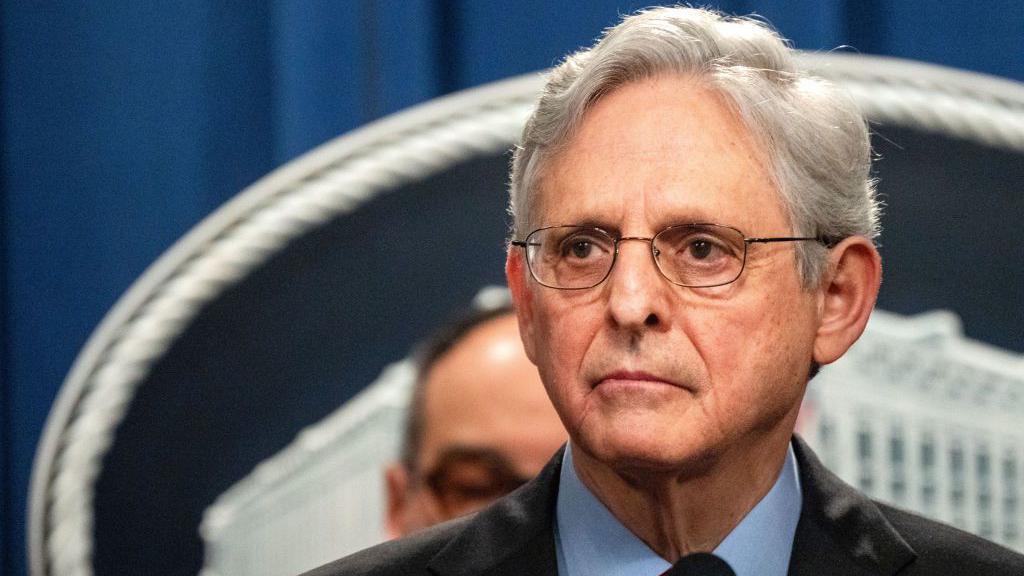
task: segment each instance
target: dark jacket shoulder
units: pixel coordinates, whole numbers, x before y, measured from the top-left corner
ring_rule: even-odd
[[[844,482],[824,467],[802,439],[795,437],[792,443],[798,463],[804,500],[790,564],[790,575],[827,574],[835,576],[897,575],[904,576],[946,575],[953,576],[1024,575],[1024,556],[981,538],[910,512],[874,501]]]
[[[908,567],[907,574],[936,574],[984,576],[1007,575],[1024,575],[1024,556],[1000,545],[953,527],[886,504],[878,503],[879,508],[887,519],[902,536],[917,555],[916,560]]]

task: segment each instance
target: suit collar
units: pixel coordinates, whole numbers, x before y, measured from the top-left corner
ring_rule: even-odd
[[[888,521],[875,503],[828,471],[801,438],[794,437],[793,446],[799,469],[803,500],[789,568],[790,576],[829,574],[835,576],[893,575],[916,559],[916,553]],[[452,541],[435,556],[428,566],[432,573],[442,576],[557,574],[553,525],[563,449],[556,454],[534,480],[512,494],[477,514]]]
[[[429,571],[440,576],[465,576],[485,574],[491,576],[533,574],[558,574],[553,527],[559,477],[564,450],[563,446],[534,479],[521,488],[480,512],[466,524],[460,534],[441,550],[428,565]]]
[[[892,575],[916,559],[916,553],[888,521],[873,501],[838,478],[823,465],[800,437],[793,437],[793,447],[798,463],[803,494],[802,510],[796,533],[789,571],[790,575],[828,574],[836,576],[871,575]]]

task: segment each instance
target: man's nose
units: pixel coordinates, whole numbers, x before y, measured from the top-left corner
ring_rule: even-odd
[[[652,255],[651,239],[639,237],[622,237],[619,242],[616,261],[608,279],[608,308],[612,321],[620,327],[635,329],[643,327],[651,328],[661,325],[667,320],[666,310],[668,281],[662,276]]]

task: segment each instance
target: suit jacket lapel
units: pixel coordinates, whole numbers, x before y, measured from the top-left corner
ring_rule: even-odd
[[[803,500],[800,519],[797,526],[789,572],[789,576],[796,576],[828,574],[834,576],[892,575],[915,559],[916,554],[871,500],[845,483],[825,468],[801,438],[795,436],[793,445],[799,468]]]
[[[493,576],[547,575],[557,576],[557,564],[554,536],[554,513],[564,447],[554,456],[536,478],[523,487],[480,512],[466,524],[462,532],[438,553],[427,566],[431,572],[440,576],[465,576],[486,574]]]
[[[789,570],[789,576],[842,576],[893,575],[916,558],[916,554],[871,500],[845,483],[825,468],[800,437],[794,437],[793,445],[799,468],[803,500],[801,514],[797,527]],[[427,567],[437,576],[458,576],[558,575],[554,536],[554,512],[564,448],[556,454],[535,479],[519,490],[477,514],[456,537],[433,558]]]

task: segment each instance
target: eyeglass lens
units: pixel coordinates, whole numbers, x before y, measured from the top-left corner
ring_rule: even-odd
[[[425,482],[434,494],[446,518],[451,518],[473,511],[510,492],[525,483],[530,479],[519,476],[501,454],[486,450],[454,450],[444,454],[434,468],[424,476]]]
[[[743,233],[727,226],[705,224],[672,226],[657,234],[653,239],[629,238],[618,240],[599,228],[576,226],[558,226],[534,231],[526,239],[527,259],[532,273],[540,283],[553,288],[572,289],[590,288],[602,282],[610,272],[615,261],[617,247],[620,242],[631,240],[646,240],[651,242],[654,259],[661,273],[670,281],[676,284],[693,287],[709,287],[730,283],[739,277],[744,265],[746,249]]]

